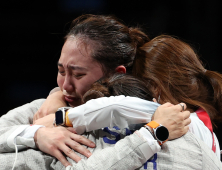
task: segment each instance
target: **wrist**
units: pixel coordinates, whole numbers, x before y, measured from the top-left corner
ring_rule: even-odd
[[[145,127],[153,136],[158,142],[161,145],[167,141],[169,136],[169,132],[167,128],[156,122],[154,121],[152,121],[148,123],[145,126]]]
[[[68,127],[73,127],[72,122],[69,121],[69,116],[68,118],[69,110],[67,110],[65,114],[66,118],[65,121],[65,125]]]
[[[45,127],[41,127],[35,132],[34,137],[34,141],[37,148],[38,148],[38,139],[37,141],[38,137],[38,134],[42,132],[40,131],[44,129],[41,129]]]
[[[69,109],[72,107],[63,107],[61,108],[60,108],[56,111],[55,116],[55,120],[53,124],[55,125],[53,126],[60,126],[58,125],[62,126],[65,126],[72,127],[72,124],[69,120],[68,113],[69,115]]]

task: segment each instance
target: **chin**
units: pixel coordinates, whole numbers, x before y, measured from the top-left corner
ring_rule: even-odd
[[[71,107],[76,107],[83,104],[80,100],[77,101],[69,103],[67,104]]]

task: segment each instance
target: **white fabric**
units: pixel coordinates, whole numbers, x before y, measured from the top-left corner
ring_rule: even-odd
[[[140,137],[144,139],[148,144],[148,145],[144,143],[143,145],[139,146],[140,149],[144,156],[147,160],[152,157],[155,153],[159,152],[161,149],[160,145],[158,143],[148,131],[143,127],[141,128],[139,128],[141,129],[135,132],[139,137]]]
[[[68,115],[70,122],[72,122],[73,126],[78,134],[82,134],[86,131],[87,132],[105,127],[110,127],[117,126],[120,128],[127,128],[131,124],[147,123],[151,121],[151,118],[155,111],[160,105],[156,103],[148,101],[134,97],[125,96],[121,95],[122,96],[116,96],[106,97],[90,100],[86,104],[73,108],[68,111]]]
[[[36,131],[41,127],[46,127],[42,125],[32,125],[30,126],[29,126],[26,128],[25,129],[23,132],[18,135],[19,136],[25,138],[33,138]]]
[[[37,125],[33,126],[27,125],[23,125],[18,128],[7,138],[7,142],[8,146],[12,149],[15,149],[15,144],[18,150],[20,150],[25,149],[23,148],[30,147],[35,148],[35,143],[33,141],[34,135],[37,130],[41,127],[45,127],[42,125]],[[25,143],[28,145],[23,145],[23,143]]]
[[[208,147],[209,146],[212,149],[213,140],[212,135],[210,131],[199,118],[195,112],[193,114],[192,112],[190,116],[191,120],[191,124],[189,126],[189,131],[196,135],[196,137],[197,137],[206,143]],[[214,137],[216,146],[216,154],[220,159],[220,148],[218,140],[215,134],[214,133]]]
[[[68,115],[69,119],[72,123],[76,131],[80,134],[85,131],[87,132],[105,127],[110,127],[117,126],[120,128],[126,128],[131,124],[146,123],[150,121],[153,114],[159,105],[159,104],[141,99],[134,97],[117,96],[113,96],[108,98],[106,97],[101,98],[88,101],[86,104],[79,106],[69,110],[69,114]],[[196,135],[200,139],[206,143],[212,149],[212,136],[210,131],[198,117],[195,113],[191,113],[191,123],[189,126],[189,131]],[[216,148],[216,154],[220,159],[220,149],[218,141],[215,134]],[[149,138],[144,137],[146,138],[149,144],[149,141],[155,141],[153,137]],[[141,132],[142,136],[145,134]]]
[[[74,127],[77,133],[81,134],[85,131],[89,131],[105,127],[106,126],[110,127],[117,126],[121,128],[127,127],[131,124],[145,123],[150,121],[153,114],[159,105],[159,104],[141,99],[134,97],[117,96],[108,97],[110,98],[105,97],[94,100],[89,101],[85,104],[69,110],[68,116]],[[191,113],[191,123],[189,126],[189,131],[196,135],[200,139],[206,143],[212,149],[212,135],[210,131],[198,117],[196,113]],[[216,142],[216,154],[220,159],[220,147],[218,142]],[[216,141],[218,141],[216,135],[214,135]]]
[[[14,131],[13,133],[8,136],[7,140],[7,144],[11,149],[15,149],[16,140],[15,142],[15,140],[17,136],[21,133],[28,127],[30,126],[28,125],[23,125],[21,126]],[[26,146],[22,145],[17,145],[18,150],[26,148]]]

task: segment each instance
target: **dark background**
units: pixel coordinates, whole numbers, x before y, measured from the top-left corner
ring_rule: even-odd
[[[201,0],[172,1],[160,0],[153,1],[145,0],[129,0],[125,1],[119,0],[47,0],[22,0],[18,1],[14,0],[0,1],[0,27],[1,55],[0,59],[1,63],[0,67],[1,83],[1,111],[0,115],[4,114],[11,109],[39,98],[45,98],[48,94],[50,90],[56,86],[57,68],[57,63],[63,43],[63,38],[69,26],[70,21],[82,14],[90,13],[95,14],[111,14],[123,20],[127,26],[141,26],[151,38],[163,33],[177,36],[189,43],[195,48],[207,68],[215,71],[222,72],[221,61],[222,61],[221,54],[221,35],[221,19],[222,15],[220,1],[212,0],[211,1]],[[215,129],[222,147],[222,137],[220,133],[222,125],[218,124],[218,129]]]

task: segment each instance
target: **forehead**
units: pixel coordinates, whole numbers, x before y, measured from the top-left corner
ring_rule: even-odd
[[[90,46],[86,44],[78,38],[73,37],[69,37],[64,44],[62,50],[60,58],[58,63],[62,64],[64,67],[68,67],[73,65],[90,69],[90,68],[95,66],[96,64],[98,67],[98,63],[92,59],[91,55],[91,51]]]

